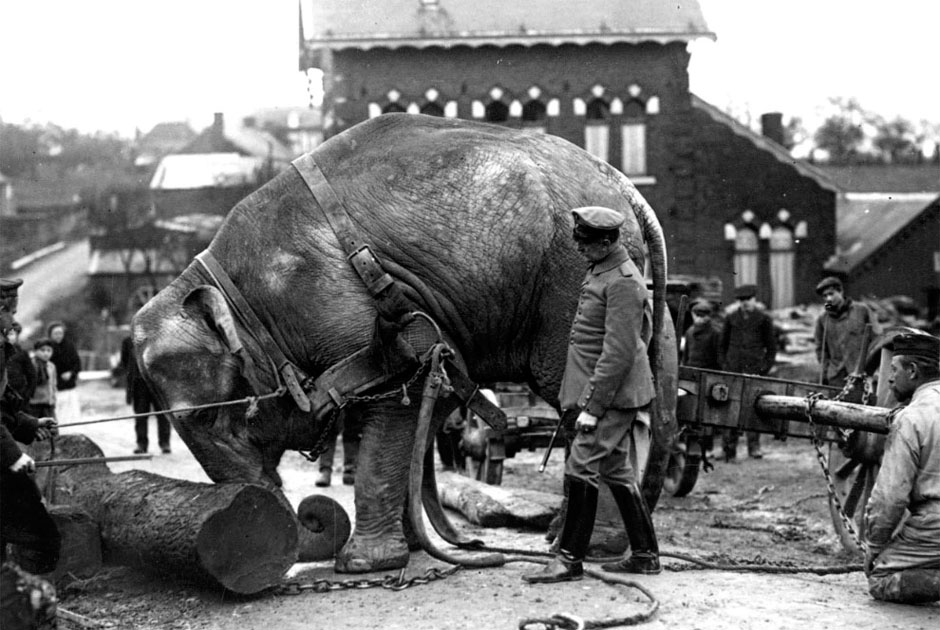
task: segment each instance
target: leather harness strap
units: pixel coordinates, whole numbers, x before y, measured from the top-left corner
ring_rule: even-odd
[[[349,261],[367,288],[373,298],[378,296],[393,283],[391,276],[386,272],[367,244],[360,238],[358,230],[354,227],[342,203],[311,154],[305,154],[293,161],[292,165],[307,185],[326,217]]]
[[[211,252],[207,248],[195,257],[221,292],[235,314],[246,328],[260,344],[274,365],[276,373],[287,389],[298,406],[303,412],[311,411],[311,404],[300,383],[307,378],[299,368],[290,362],[265,326],[237,288]]]

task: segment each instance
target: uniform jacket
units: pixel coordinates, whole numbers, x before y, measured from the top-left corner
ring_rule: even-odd
[[[646,348],[652,335],[651,312],[644,278],[630,258],[623,246],[590,267],[582,284],[577,310],[571,327],[565,370],[559,398],[563,409],[582,409],[600,418],[607,409],[631,409],[645,406],[656,396]]]
[[[940,561],[940,379],[922,385],[915,391],[909,404],[897,415],[888,435],[880,470],[867,505],[867,536],[873,552],[877,553],[891,541],[892,535],[907,510],[911,513],[898,536],[899,540],[922,547],[933,548],[933,558]]]
[[[28,353],[19,346],[7,343],[7,354],[8,388],[12,389],[24,400],[28,401],[36,387],[37,375],[31,358]]]
[[[711,320],[700,326],[694,325],[687,329],[684,335],[684,344],[681,364],[693,367],[718,370],[720,366],[719,356],[720,352],[721,331]]]
[[[7,385],[7,352],[11,344],[3,343],[0,347],[0,472],[7,474],[9,468],[23,455],[16,441],[28,444],[34,441],[39,427],[38,419],[24,412],[21,407],[23,401],[17,397],[8,396]]]
[[[848,299],[838,313],[823,312],[816,320],[814,336],[817,360],[822,361],[824,330],[826,339],[825,350],[827,362],[824,384],[838,384],[856,369],[862,338],[866,324],[872,323],[872,340],[881,332],[879,324],[866,305]]]
[[[768,373],[773,366],[776,354],[777,343],[772,320],[768,314],[759,308],[745,314],[743,307],[726,315],[722,331],[720,347],[720,362],[723,370],[740,373],[764,375]]]

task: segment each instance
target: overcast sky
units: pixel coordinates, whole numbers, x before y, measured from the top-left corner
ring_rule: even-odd
[[[238,116],[258,107],[307,104],[306,82],[297,69],[297,0],[30,0],[6,0],[0,13],[0,116],[6,122],[51,122],[85,131],[102,130],[131,135],[136,127],[146,131],[159,121],[188,120],[198,129],[208,125],[215,110]],[[758,114],[780,110],[786,117],[799,116],[810,123],[825,116],[830,96],[856,97],[864,108],[890,118],[897,116],[940,123],[940,82],[937,78],[939,1],[927,0],[699,0],[707,23],[719,41],[693,43],[690,76],[692,91],[722,109]]]

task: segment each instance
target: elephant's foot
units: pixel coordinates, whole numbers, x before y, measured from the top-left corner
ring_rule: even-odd
[[[336,556],[334,570],[338,573],[362,573],[403,568],[407,566],[409,558],[409,551],[408,546],[404,538],[387,538],[371,541],[367,541],[352,537]]]

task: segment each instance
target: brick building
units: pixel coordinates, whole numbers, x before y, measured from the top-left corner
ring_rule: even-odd
[[[493,0],[370,0],[353,4],[339,0],[303,0],[301,69],[318,68],[324,72],[324,135],[328,137],[384,112],[407,112],[477,120],[555,134],[581,146],[627,174],[657,212],[666,232],[671,274],[711,276],[720,279],[726,302],[737,284],[758,282],[762,301],[776,308],[815,300],[813,289],[835,247],[837,185],[819,169],[792,158],[782,146],[781,115],[764,116],[765,134],[755,133],[689,92],[689,41],[712,37],[697,2],[665,3],[654,0],[595,0],[574,6],[564,0],[534,0],[523,3],[504,3]]]

